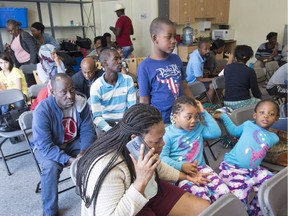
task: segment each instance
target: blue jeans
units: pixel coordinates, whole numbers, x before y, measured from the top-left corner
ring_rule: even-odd
[[[126,46],[122,47],[123,54],[123,58],[125,59],[129,57],[129,55],[133,52],[134,48],[132,44],[131,46]]]
[[[47,159],[36,149],[34,153],[38,163],[39,163],[41,170],[41,187],[42,197],[43,215],[47,216],[51,216],[58,213],[58,181],[60,177],[60,175],[63,169],[62,165],[54,161]],[[76,157],[77,155],[80,151],[80,139],[78,138],[71,143],[66,145],[66,147],[63,151],[67,154],[71,156]]]

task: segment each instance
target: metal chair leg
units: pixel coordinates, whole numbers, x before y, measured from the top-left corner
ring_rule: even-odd
[[[209,143],[210,142],[206,141],[206,144],[215,162],[216,160],[217,162],[217,159],[212,150],[212,148]],[[212,145],[216,144],[218,141],[212,144]]]
[[[207,165],[210,166],[210,164],[208,160],[207,156],[204,149],[203,148],[203,153],[204,159]]]
[[[4,138],[0,144],[0,153],[4,163],[7,173],[10,177],[11,173],[9,169],[6,160],[7,162],[6,156],[5,158],[4,154],[2,150],[2,146],[6,141],[8,138]]]

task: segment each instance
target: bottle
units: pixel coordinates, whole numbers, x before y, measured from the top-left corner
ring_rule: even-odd
[[[190,27],[190,23],[188,21],[187,24],[183,29],[182,40],[184,45],[189,45],[193,44],[193,28]]]

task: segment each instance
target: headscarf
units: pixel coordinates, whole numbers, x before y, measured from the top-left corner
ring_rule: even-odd
[[[41,46],[39,52],[40,62],[44,71],[48,74],[49,74],[50,80],[57,72],[57,66],[55,62],[52,58],[52,54],[56,48],[55,47],[55,46],[50,44],[46,44]]]

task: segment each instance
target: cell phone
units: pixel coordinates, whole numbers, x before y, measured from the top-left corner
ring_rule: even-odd
[[[139,158],[141,144],[144,144],[145,148],[144,149],[144,155],[146,155],[149,151],[150,149],[145,142],[140,136],[137,136],[134,138],[126,144],[126,146],[129,151],[134,158],[134,159],[138,160],[138,156]]]

